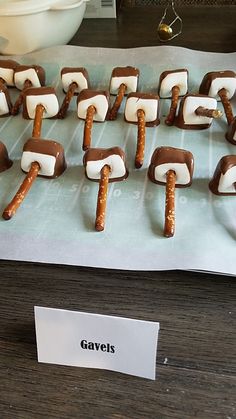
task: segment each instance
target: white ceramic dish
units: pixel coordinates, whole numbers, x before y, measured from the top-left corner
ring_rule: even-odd
[[[0,0],[0,53],[6,55],[19,54],[23,54],[43,48],[55,45],[63,45],[69,42],[78,29],[83,19],[86,7],[86,0],[42,0],[38,3],[33,0],[20,0],[6,1]]]

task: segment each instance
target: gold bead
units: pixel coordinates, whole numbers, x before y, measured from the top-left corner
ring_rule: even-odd
[[[172,36],[172,29],[169,25],[162,23],[158,26],[158,33],[160,40],[166,41],[169,40]]]

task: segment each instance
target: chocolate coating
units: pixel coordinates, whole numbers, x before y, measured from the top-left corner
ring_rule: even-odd
[[[124,163],[126,169],[126,173],[123,177],[115,178],[109,178],[109,183],[112,182],[124,180],[127,178],[129,173],[126,167],[126,157],[124,151],[119,147],[116,146],[111,148],[106,149],[100,148],[91,148],[86,151],[83,158],[83,165],[86,167],[88,161],[93,161],[102,160],[110,156],[115,154],[119,156],[120,156]],[[92,179],[88,177],[86,172],[85,170],[85,174],[88,179],[99,183],[99,179]]]
[[[83,89],[79,94],[77,100],[77,106],[80,101],[86,100],[95,97],[99,95],[104,95],[107,99],[108,102],[109,100],[109,92],[107,91],[99,90]]]
[[[199,88],[199,93],[201,94],[208,95],[213,79],[214,80],[217,78],[227,77],[228,78],[234,78],[236,77],[236,73],[234,71],[228,70],[224,70],[226,71],[219,71],[209,72],[205,74]]]
[[[159,101],[159,96],[154,94],[149,93],[133,92],[129,94],[128,93],[127,100],[132,97],[138,98],[137,99],[137,103],[139,99],[141,99],[150,100],[148,99]],[[160,124],[160,120],[157,111],[156,119],[153,121],[147,122],[146,121],[145,126],[150,127],[158,126]],[[124,117],[125,121],[136,125],[139,123],[127,120],[125,116]]]
[[[44,86],[45,84],[45,78],[46,80],[45,72],[44,68],[38,65],[18,65],[16,69],[15,70],[15,74],[18,73],[23,72],[30,69],[36,70],[35,71],[39,79],[41,86]]]
[[[41,176],[43,177],[52,178],[56,178],[62,174],[65,170],[67,166],[66,163],[65,159],[64,150],[61,144],[55,141],[51,140],[47,140],[39,138],[35,138],[31,137],[33,138],[28,139],[25,144],[23,148],[23,152],[27,151],[30,152],[38,153],[53,156],[56,158],[56,161],[54,169],[54,174],[51,176]]]
[[[3,93],[5,96],[9,110],[9,112],[5,114],[0,115],[0,117],[2,117],[10,115],[10,111],[12,106],[10,96],[8,90],[6,86],[0,82],[0,93]]]
[[[31,119],[28,113],[27,107],[26,104],[26,100],[27,96],[47,95],[51,94],[56,95],[56,92],[54,88],[53,87],[43,86],[44,87],[34,88],[34,87],[26,89],[23,93],[23,118],[27,119]]]
[[[236,145],[236,116],[235,116],[231,124],[229,125],[228,130],[225,136],[226,140],[233,144]]]
[[[194,161],[192,153],[189,151],[172,147],[159,147],[154,150],[149,167],[148,172],[148,176],[151,181],[157,184],[164,185],[166,183],[155,180],[155,167],[167,163],[178,163],[187,165],[190,176],[190,182],[184,185],[176,183],[175,186],[181,188],[189,186],[192,184],[192,180],[194,165]]]
[[[209,183],[209,188],[211,192],[217,195],[229,196],[236,195],[236,178],[234,183],[235,193],[227,193],[219,192],[218,189],[221,176],[222,175],[223,175],[230,169],[234,166],[236,166],[236,155],[226,155],[228,156],[223,156],[218,163],[215,170],[213,177]]]
[[[0,172],[2,172],[8,169],[12,166],[13,162],[9,159],[8,152],[6,147],[1,141],[0,143]]]
[[[160,87],[163,80],[170,74],[182,72],[186,72],[187,74],[187,78],[188,76],[188,70],[186,69],[178,69],[174,70],[168,70],[161,73],[159,80],[158,94],[160,94]]]
[[[186,124],[184,120],[183,114],[183,110],[185,102],[185,100],[189,97],[206,97],[206,95],[204,94],[187,94],[181,99],[179,109],[178,114],[175,120],[175,124],[178,128],[190,130],[200,130],[209,128],[211,125],[211,121],[210,123],[196,124]]]

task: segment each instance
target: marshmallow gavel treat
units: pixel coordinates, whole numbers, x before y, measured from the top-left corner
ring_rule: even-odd
[[[231,143],[235,145],[236,145],[236,117],[234,117],[231,123],[228,128],[228,130],[225,136],[226,139]]]
[[[236,155],[228,155],[221,158],[215,170],[213,177],[210,182],[209,185],[211,192],[217,195],[236,195]]]
[[[96,231],[103,231],[105,226],[105,218],[108,184],[110,182],[121,181],[127,178],[128,174],[125,163],[125,155],[122,149],[118,147],[113,147],[108,149],[94,148],[89,149],[85,153],[83,162],[85,167],[85,172],[88,179],[99,182],[99,189],[97,201],[96,219],[95,226]]]
[[[63,147],[58,143],[52,140],[48,140],[36,138],[30,138],[24,145],[21,163],[22,170],[27,173],[27,174],[24,180],[13,199],[5,209],[2,216],[6,220],[11,219],[24,199],[38,175],[49,179],[56,178],[62,174],[66,168],[66,164],[65,160]]]
[[[2,172],[8,169],[12,166],[13,162],[9,159],[8,152],[6,147],[0,140],[0,172]]]
[[[58,118],[61,119],[65,118],[68,109],[71,101],[74,95],[78,95],[81,90],[89,88],[89,78],[87,70],[84,68],[79,67],[73,68],[75,67],[64,67],[61,71],[61,78],[63,90],[66,94],[62,104],[58,113]]]
[[[150,165],[148,171],[148,177],[153,182],[162,185],[166,185],[165,221],[164,230],[164,237],[173,237],[175,230],[175,187],[186,187],[191,185],[193,172],[194,162],[192,153],[188,151],[171,147],[160,147],[156,148],[152,156]]]
[[[176,124],[179,128],[186,129],[199,130],[209,128],[211,124],[213,119],[218,118],[222,116],[222,112],[217,109],[217,103],[216,99],[205,95],[195,94],[186,94],[181,100],[179,109],[178,114],[176,120]]]
[[[159,94],[160,98],[171,98],[171,102],[170,109],[165,121],[166,125],[172,126],[174,123],[179,97],[187,94],[188,86],[188,71],[185,69],[179,69],[177,70],[169,71],[165,71],[160,75],[159,84]]]
[[[11,60],[0,60],[0,116],[2,116],[9,115],[11,111],[12,107],[12,106],[9,93],[7,87],[10,86],[14,86],[14,74],[15,70],[19,64],[15,61]]]
[[[126,122],[132,123],[138,125],[137,144],[135,160],[135,167],[140,168],[143,164],[144,159],[145,143],[146,132],[145,131],[145,127],[153,127],[159,125],[160,121],[158,117],[159,103],[159,99],[158,95],[143,93],[139,93],[130,93],[127,98],[125,109],[125,118]]]
[[[12,115],[17,115],[23,102],[24,93],[27,88],[32,87],[38,88],[45,85],[45,71],[41,66],[35,65],[30,66],[26,65],[20,65],[15,69],[14,76],[14,81],[15,85],[21,92],[16,101],[11,111]]]
[[[56,116],[59,109],[59,105],[57,97],[54,88],[50,87],[41,87],[37,88],[29,88],[25,90],[23,97],[23,117],[26,119],[34,119],[34,124],[33,128],[32,137],[39,138],[41,134],[42,119],[47,118],[52,118]]]
[[[97,90],[84,89],[79,93],[77,100],[77,112],[78,118],[85,120],[84,129],[83,146],[83,150],[90,148],[91,142],[92,131],[93,121],[104,122],[106,118],[108,110],[109,104],[109,94],[107,91]]]
[[[224,71],[209,72],[205,75],[202,81],[199,89],[199,93],[208,95],[222,101],[226,117],[228,124],[232,122],[233,117],[233,113],[231,105],[230,100],[235,93],[236,89],[236,73],[233,71],[228,70]]]
[[[110,85],[109,90],[111,95],[116,95],[116,98],[111,109],[109,113],[109,119],[114,121],[117,117],[117,114],[120,107],[123,99],[125,95],[137,90],[139,75],[139,69],[129,66],[126,67],[117,67],[113,69],[111,76]]]

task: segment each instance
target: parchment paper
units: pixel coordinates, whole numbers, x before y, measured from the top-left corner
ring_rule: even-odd
[[[117,144],[125,150],[129,169],[129,178],[125,181],[110,184],[105,232],[95,232],[94,227],[98,184],[85,179],[82,163],[83,153],[81,148],[84,123],[77,118],[75,99],[65,120],[43,120],[42,138],[55,139],[64,146],[68,167],[62,176],[55,180],[37,179],[29,194],[13,219],[9,221],[0,220],[0,257],[4,259],[33,261],[110,268],[138,270],[165,270],[169,269],[200,270],[236,275],[235,245],[236,241],[236,197],[216,197],[208,191],[208,183],[220,158],[224,155],[236,153],[236,147],[227,142],[224,137],[227,127],[226,118],[215,121],[210,129],[199,131],[187,131],[165,126],[164,120],[170,101],[161,99],[161,125],[156,128],[147,128],[146,140],[145,161],[142,169],[133,169],[137,135],[137,127],[123,121],[123,104],[116,122],[94,123],[92,145],[106,148]],[[224,54],[193,51],[183,48],[166,46],[120,50],[66,46],[52,48],[22,56],[10,57],[24,64],[41,64],[46,70],[48,85],[56,86],[60,103],[63,98],[60,76],[60,69],[65,66],[87,67],[93,89],[108,89],[111,71],[116,66],[132,65],[138,67],[141,73],[139,90],[145,92],[156,92],[160,73],[167,69],[188,68],[190,77],[189,92],[196,92],[204,74],[208,71],[236,69],[236,53]],[[165,188],[152,183],[147,179],[147,170],[153,150],[160,145],[169,145],[190,150],[195,158],[194,180],[190,188],[177,189],[176,194],[176,232],[174,238],[163,238]],[[20,161],[23,145],[32,133],[33,122],[24,120],[21,114],[16,117],[0,118],[0,140],[4,142],[14,163],[11,169],[0,174],[0,210],[2,211],[12,198],[24,176],[20,168]],[[10,91],[13,102],[18,93],[14,88]],[[235,96],[232,102],[235,113],[236,103]]]

